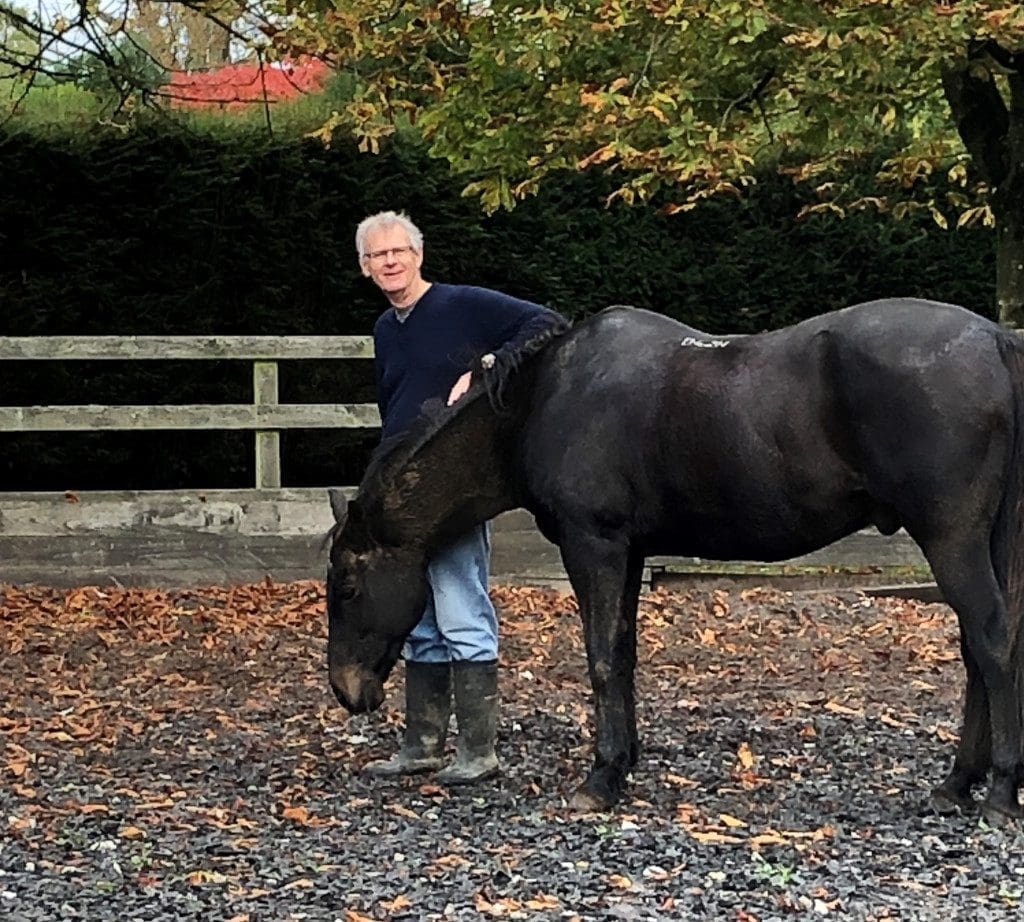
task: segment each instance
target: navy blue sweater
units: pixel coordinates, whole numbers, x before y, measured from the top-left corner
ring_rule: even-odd
[[[383,424],[382,439],[403,433],[417,417],[424,402],[431,398],[446,398],[456,381],[481,354],[513,351],[534,336],[561,320],[561,316],[544,307],[485,288],[434,283],[420,299],[402,323],[392,307],[378,318],[374,328],[378,403]]]

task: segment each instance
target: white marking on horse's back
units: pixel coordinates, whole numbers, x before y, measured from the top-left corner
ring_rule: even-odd
[[[702,340],[691,336],[687,336],[681,341],[680,345],[684,347],[699,348],[723,348],[729,345],[729,341],[721,339],[712,339]]]

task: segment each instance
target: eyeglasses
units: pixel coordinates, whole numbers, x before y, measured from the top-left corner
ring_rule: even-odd
[[[414,251],[413,246],[402,246],[373,251],[364,254],[363,258],[372,264],[379,265],[389,261],[389,258],[398,259],[405,257]]]

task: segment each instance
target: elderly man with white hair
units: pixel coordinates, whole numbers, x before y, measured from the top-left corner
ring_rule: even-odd
[[[505,349],[512,353],[531,338],[566,323],[560,315],[540,305],[485,288],[429,282],[421,274],[424,257],[423,234],[406,215],[387,210],[364,219],[356,231],[356,247],[362,271],[383,291],[390,304],[374,325],[378,401],[385,439],[403,433],[418,417],[425,400],[442,397],[451,405],[468,391],[475,360],[488,368]],[[447,784],[466,784],[492,777],[499,772],[495,746],[498,712],[498,622],[488,591],[490,546],[488,526],[483,524],[436,555],[427,567],[431,595],[422,618],[408,638],[403,653],[406,665],[406,721],[402,747],[392,758],[370,763],[366,769],[375,775],[392,776],[439,770],[438,781]],[[453,698],[459,731],[455,763],[441,769]]]

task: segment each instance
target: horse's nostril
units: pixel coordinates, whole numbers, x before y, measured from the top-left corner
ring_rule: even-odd
[[[350,707],[341,689],[331,680],[330,685],[332,690],[339,704],[347,708]]]
[[[364,697],[367,710],[372,711],[380,707],[384,699],[383,687],[375,685],[368,685],[365,690]]]
[[[362,710],[362,686],[357,671],[351,667],[330,667],[329,678],[331,686],[340,703],[349,710],[354,712]]]
[[[350,712],[355,714],[375,710],[383,703],[384,693],[382,685],[370,674],[365,673],[356,666],[347,665],[339,667],[331,667],[329,673],[330,684],[338,701]]]

